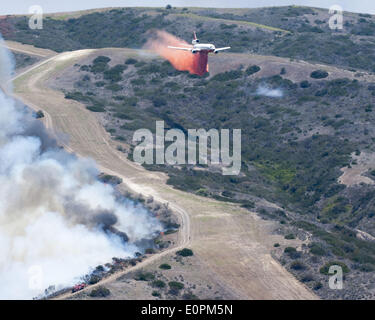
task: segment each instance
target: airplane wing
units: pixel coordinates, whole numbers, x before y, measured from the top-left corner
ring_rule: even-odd
[[[222,47],[224,48],[219,48],[215,49],[215,52],[218,52],[230,49],[232,47]]]
[[[192,49],[193,48],[182,47],[178,47],[168,46],[168,48],[173,49],[179,50],[190,51],[191,53]]]

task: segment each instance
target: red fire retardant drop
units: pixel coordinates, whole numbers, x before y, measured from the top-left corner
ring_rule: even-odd
[[[193,46],[183,40],[168,33],[164,31],[156,31],[155,36],[146,43],[145,48],[154,51],[167,60],[179,71],[188,71],[192,74],[200,75],[201,76],[208,72],[208,52],[198,52],[194,54],[188,51],[178,50],[168,48],[168,46],[184,47],[191,48]]]

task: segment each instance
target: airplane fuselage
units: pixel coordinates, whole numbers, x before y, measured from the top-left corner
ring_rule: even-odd
[[[211,52],[215,52],[216,48],[215,45],[211,44],[203,44],[197,43],[199,44],[194,44],[193,47],[192,51],[193,53],[201,51]]]
[[[168,46],[168,48],[178,50],[190,51],[194,54],[200,53],[204,55],[208,55],[210,53],[214,53],[216,54],[222,51],[230,49],[230,47],[216,48],[215,45],[207,43],[200,43],[200,40],[197,38],[195,32],[194,34],[194,38],[192,41],[192,47],[188,47],[184,46],[185,47]]]

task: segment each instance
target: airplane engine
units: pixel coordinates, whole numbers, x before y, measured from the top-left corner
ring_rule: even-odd
[[[199,51],[195,50],[190,51],[194,54],[195,54]]]
[[[216,50],[215,49],[214,53],[217,54],[220,52]]]

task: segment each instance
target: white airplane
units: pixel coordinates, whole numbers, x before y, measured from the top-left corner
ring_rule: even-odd
[[[200,40],[197,37],[195,31],[194,34],[194,38],[192,41],[193,47],[180,47],[168,46],[168,48],[172,49],[188,51],[192,52],[194,54],[201,52],[212,53],[212,52],[216,54],[222,51],[230,49],[231,47],[216,48],[215,45],[211,44],[200,44]]]

